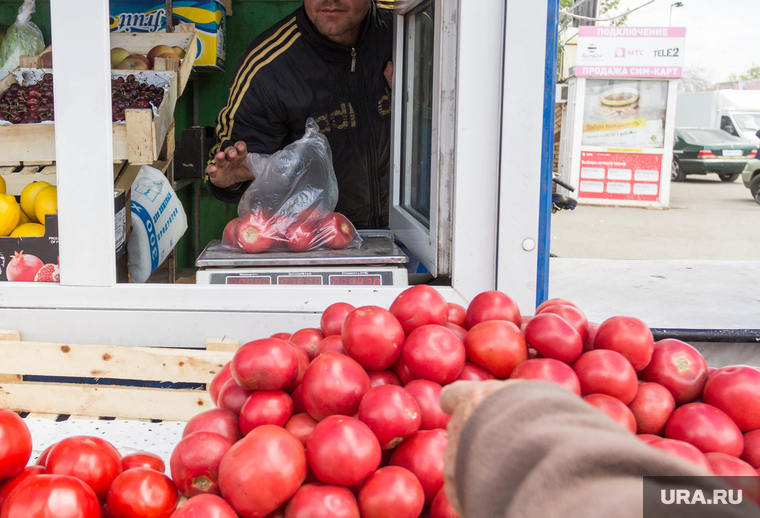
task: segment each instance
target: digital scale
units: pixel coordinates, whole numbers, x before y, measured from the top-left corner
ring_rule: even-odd
[[[212,240],[196,260],[196,266],[200,268],[196,275],[196,284],[307,286],[408,286],[408,275],[403,263],[408,262],[408,258],[394,242],[391,231],[381,230],[358,230],[363,242],[360,249],[328,250],[295,253],[289,252],[270,252],[251,254],[223,248],[220,240]]]

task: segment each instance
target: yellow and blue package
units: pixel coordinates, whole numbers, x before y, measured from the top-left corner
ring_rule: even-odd
[[[197,38],[196,56],[194,66],[224,71],[226,58],[226,43],[225,39],[226,17],[225,6],[218,0],[173,0],[173,19],[174,25],[181,23],[194,23],[196,30]],[[165,31],[166,25],[166,17],[165,2],[158,0],[110,0],[110,32],[145,33]]]

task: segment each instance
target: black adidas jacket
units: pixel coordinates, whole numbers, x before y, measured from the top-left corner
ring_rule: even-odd
[[[318,33],[301,7],[256,38],[239,61],[227,104],[219,114],[216,128],[217,142],[211,156],[241,140],[247,143],[249,152],[271,154],[303,136],[307,118],[314,117],[330,143],[340,195],[336,210],[347,216],[357,228],[379,228],[388,225],[389,194],[391,93],[383,74],[386,64],[392,60],[392,11],[380,8],[373,1],[356,47],[352,49],[331,42]],[[220,189],[207,180],[206,184],[213,196],[230,203],[237,203],[250,183],[246,182],[235,189]]]

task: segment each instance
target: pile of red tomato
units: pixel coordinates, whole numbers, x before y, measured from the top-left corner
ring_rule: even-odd
[[[570,302],[556,298],[540,305],[533,317],[522,317],[516,304],[505,294],[494,291],[479,294],[467,308],[446,302],[434,288],[422,285],[406,289],[387,310],[373,305],[357,308],[345,303],[333,304],[322,314],[320,328],[279,334],[244,344],[210,384],[210,396],[218,407],[190,419],[170,461],[171,480],[153,465],[127,471],[117,452],[88,437],[65,449],[55,446],[42,464],[67,491],[81,499],[83,507],[113,518],[159,517],[186,518],[294,518],[457,517],[442,488],[448,417],[437,403],[443,386],[459,380],[528,379],[554,382],[577,394],[654,448],[681,457],[714,474],[757,476],[760,468],[760,370],[743,365],[710,370],[700,352],[682,341],[667,339],[655,343],[647,325],[632,317],[613,317],[600,324],[589,323],[581,310]],[[25,468],[28,452],[13,458],[13,452],[31,450],[31,444],[6,446],[5,436],[23,437],[20,425],[16,431],[7,431],[0,424],[0,478],[9,478],[0,484],[0,518],[90,518],[101,514],[32,514],[26,506],[31,500],[45,502],[44,487],[54,483]],[[189,499],[176,509],[178,491]],[[89,458],[90,472],[75,468]]]

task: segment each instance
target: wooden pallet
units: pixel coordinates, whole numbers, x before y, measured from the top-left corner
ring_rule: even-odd
[[[171,420],[186,421],[197,414],[214,407],[205,388],[178,388],[174,385],[164,388],[153,388],[134,386],[134,382],[167,382],[174,384],[208,384],[223,365],[229,361],[238,347],[237,341],[223,340],[207,340],[206,350],[153,347],[128,347],[122,346],[32,342],[22,341],[18,331],[0,331],[0,407],[52,418],[62,415],[91,419],[105,417],[129,419]],[[55,381],[28,381],[31,376],[57,377]]]

